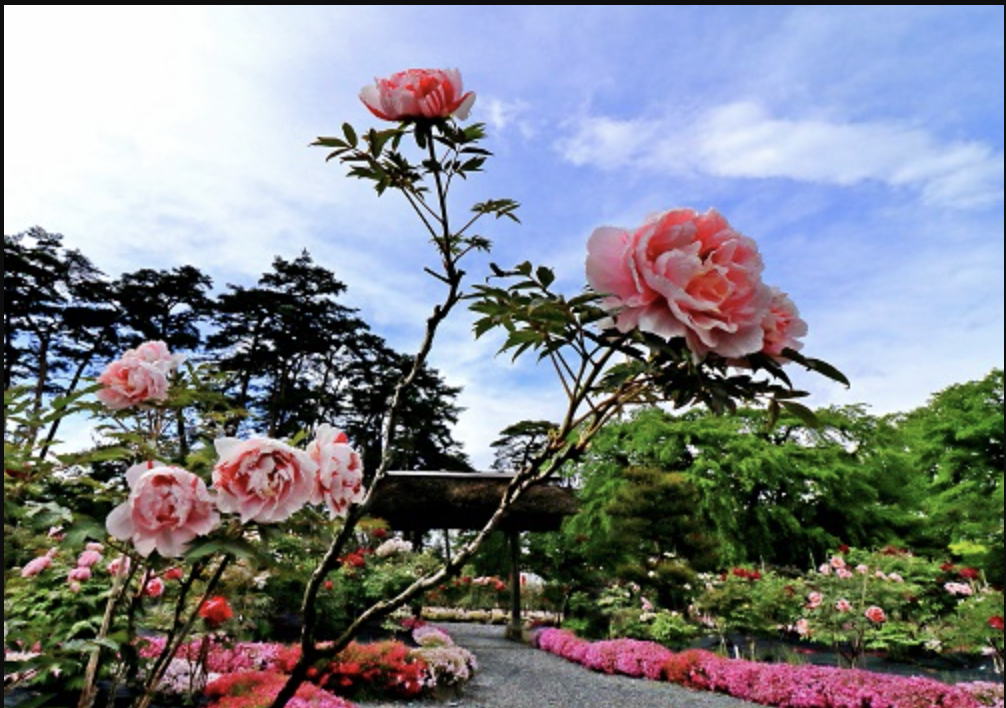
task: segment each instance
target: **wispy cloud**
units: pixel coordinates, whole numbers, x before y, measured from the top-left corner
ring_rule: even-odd
[[[922,129],[890,122],[841,122],[837,120],[776,118],[755,102],[740,102],[712,108],[683,130],[679,119],[615,119],[603,116],[580,119],[571,137],[558,141],[557,147],[563,158],[578,166],[591,165],[604,170],[637,169],[673,174],[696,173],[735,179],[777,178],[845,186],[874,180],[891,188],[914,189],[924,203],[955,208],[985,207],[1003,202],[1004,154],[979,141],[943,141]]]

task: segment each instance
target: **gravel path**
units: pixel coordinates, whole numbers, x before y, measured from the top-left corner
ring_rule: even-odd
[[[746,708],[755,704],[711,692],[693,691],[673,684],[594,672],[554,655],[504,638],[504,627],[496,625],[462,624],[442,624],[457,644],[475,653],[480,668],[461,697],[437,703],[431,700],[406,702],[358,703],[359,708],[398,708],[439,705],[445,708],[610,708],[621,706],[636,708]]]

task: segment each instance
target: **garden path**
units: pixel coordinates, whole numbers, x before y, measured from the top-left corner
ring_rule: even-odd
[[[360,708],[397,708],[438,705],[444,708],[617,708],[621,706],[636,708],[747,708],[755,704],[711,692],[697,692],[673,684],[594,672],[554,655],[505,638],[503,626],[460,623],[442,623],[444,628],[457,644],[473,652],[478,660],[479,670],[459,698],[444,701],[380,702],[355,703]]]

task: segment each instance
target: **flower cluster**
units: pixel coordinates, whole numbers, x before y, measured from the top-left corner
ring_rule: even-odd
[[[282,674],[268,671],[250,671],[223,675],[207,684],[204,691],[208,708],[253,708],[269,705],[288,678]],[[299,687],[294,697],[287,705],[291,708],[352,708],[352,703],[310,683],[305,683]]]
[[[146,557],[155,550],[164,557],[180,557],[194,538],[208,534],[220,523],[220,512],[240,514],[241,522],[281,523],[309,503],[326,504],[332,516],[345,516],[349,505],[362,499],[362,466],[359,455],[349,446],[347,435],[323,423],[305,452],[272,438],[240,439],[224,437],[214,442],[218,458],[212,472],[212,491],[200,477],[179,467],[156,461],[138,463],[125,472],[130,491],[127,500],[113,510],[105,523],[110,534],[117,539],[131,541],[138,554]],[[177,365],[179,357],[170,353],[163,342],[148,342],[124,355],[108,369],[118,374],[98,377],[103,386],[96,396],[112,409],[124,409],[148,400],[164,400],[168,391],[167,372]],[[135,380],[143,374],[142,385]]]
[[[786,294],[761,282],[763,263],[754,240],[735,231],[715,208],[701,214],[692,209],[678,208],[656,215],[636,229],[605,227],[595,230],[588,241],[586,271],[589,284],[596,292],[608,295],[602,304],[611,314],[610,324],[622,332],[638,329],[666,339],[684,337],[691,351],[700,358],[711,352],[733,361],[760,352],[782,359],[786,349],[797,351],[802,345],[798,339],[807,333],[807,325],[799,316],[795,306]]]

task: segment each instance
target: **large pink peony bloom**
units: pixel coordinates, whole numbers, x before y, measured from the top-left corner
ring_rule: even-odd
[[[135,349],[127,350],[120,359],[110,363],[97,379],[104,386],[96,392],[96,397],[110,409],[119,411],[148,401],[164,401],[168,394],[168,376],[183,360],[184,356],[171,354],[164,343],[160,341],[145,342]]]
[[[315,493],[315,481],[318,465],[307,453],[275,440],[264,438],[249,439],[244,441],[232,438],[216,439],[215,446],[220,458],[213,470],[213,488],[218,492],[217,503],[221,511],[239,513],[243,524],[252,520],[264,523],[283,521],[311,501]]]
[[[376,79],[374,84],[364,87],[360,93],[361,100],[374,115],[384,120],[395,121],[412,120],[422,118],[446,118],[453,115],[462,120],[467,118],[475,99],[474,92],[464,92],[460,72],[456,69],[410,69],[395,74],[385,79]]]
[[[146,557],[155,549],[164,557],[180,556],[186,549],[187,543],[197,536],[207,534],[217,526],[220,519],[205,483],[199,477],[183,469],[152,461],[135,465],[127,471],[126,478],[130,488],[129,498],[110,513],[105,525],[111,535],[121,540],[131,540],[137,552]]]
[[[761,351],[765,342],[764,322],[772,302],[772,290],[761,281],[763,266],[755,241],[735,231],[714,208],[701,215],[692,209],[676,208],[655,216],[634,231],[605,226],[594,231],[589,240],[586,270],[588,283],[596,292],[609,295],[601,304],[612,312],[613,323],[622,333],[638,328],[665,338],[683,337],[697,358],[712,352],[726,358],[739,358]]]
[[[318,426],[315,439],[308,444],[306,451],[318,466],[315,489],[311,503],[326,503],[332,517],[343,516],[347,513],[349,505],[363,499],[363,469],[360,456],[348,443],[348,436],[327,424]]]

